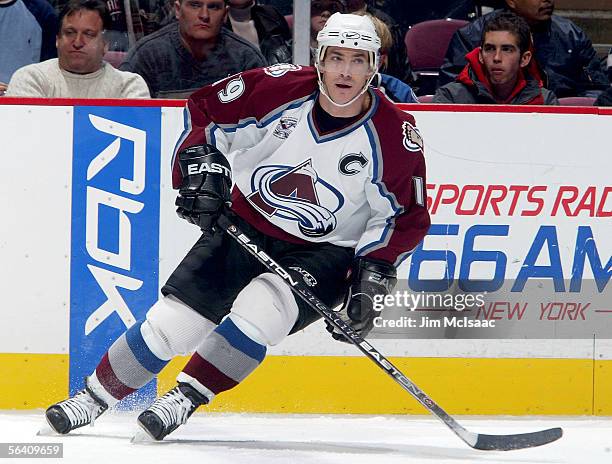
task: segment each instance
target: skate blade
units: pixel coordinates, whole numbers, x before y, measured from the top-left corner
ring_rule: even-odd
[[[142,429],[137,431],[130,441],[133,444],[151,444],[158,443],[161,441],[156,440],[144,430],[143,431]]]
[[[62,436],[50,427],[50,426],[46,425],[41,428],[36,434],[38,436],[49,437],[49,436],[53,437],[57,437]]]

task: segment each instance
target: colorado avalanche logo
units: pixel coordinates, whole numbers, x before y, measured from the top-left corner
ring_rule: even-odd
[[[409,151],[413,152],[422,151],[424,146],[423,139],[418,130],[412,125],[409,122],[405,121],[402,126],[403,136],[403,146]]]
[[[265,74],[276,78],[281,77],[288,72],[293,71],[298,71],[302,69],[301,65],[297,65],[288,63],[281,63],[273,65],[264,68]]]
[[[253,192],[247,197],[251,204],[263,214],[269,217],[273,216],[297,222],[300,232],[307,237],[322,237],[333,231],[337,224],[337,219],[334,214],[342,207],[344,200],[339,191],[331,185],[320,178],[312,165],[310,159],[297,166],[263,166],[254,172],[251,181]]]

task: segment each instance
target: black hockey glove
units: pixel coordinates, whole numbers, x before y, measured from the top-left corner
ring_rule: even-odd
[[[352,283],[346,295],[342,309],[337,312],[338,316],[358,333],[365,338],[371,330],[376,312],[374,308],[374,299],[376,295],[386,296],[391,292],[397,280],[395,268],[387,263],[360,258],[353,263],[352,273]],[[327,329],[334,339],[349,343],[347,339],[328,322]]]
[[[190,147],[178,153],[179,165],[183,178],[175,204],[178,216],[200,227],[201,231],[212,233],[214,224],[223,207],[231,204],[231,168],[225,156],[213,146],[207,144]]]

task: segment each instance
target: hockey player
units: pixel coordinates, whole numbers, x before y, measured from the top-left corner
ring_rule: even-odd
[[[425,236],[430,223],[426,207],[424,147],[412,116],[400,110],[369,85],[378,68],[380,40],[369,17],[335,13],[319,34],[316,69],[287,64],[243,72],[201,89],[188,100],[186,130],[178,142],[173,167],[173,184],[180,191],[176,202],[178,215],[202,228],[203,234],[162,288],[162,297],[145,316],[115,341],[86,382],[86,388],[71,398],[50,407],[45,416],[55,431],[62,434],[91,422],[108,408],[147,383],[176,355],[195,352],[177,378],[178,385],[158,399],[137,418],[140,426],[157,441],[183,424],[196,408],[213,400],[214,396],[236,386],[264,360],[266,349],[315,321],[319,316],[294,295],[279,276],[269,272],[228,236],[215,229],[215,221],[222,210],[264,250],[297,279],[303,279],[317,297],[331,308],[343,303],[340,316],[364,337],[372,329],[374,295],[389,293],[396,281],[396,267]]]

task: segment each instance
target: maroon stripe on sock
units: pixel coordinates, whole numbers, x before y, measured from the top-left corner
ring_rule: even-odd
[[[111,394],[115,398],[119,400],[124,398],[135,391],[136,389],[131,388],[122,383],[116,376],[109,361],[108,353],[105,354],[96,369],[96,375],[101,384],[107,392]]]
[[[203,385],[214,393],[216,394],[230,389],[236,386],[238,382],[229,377],[203,358],[196,352],[192,356],[182,371],[199,381]]]

